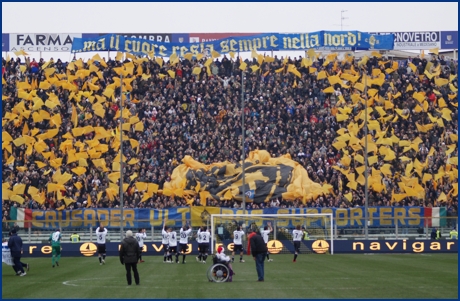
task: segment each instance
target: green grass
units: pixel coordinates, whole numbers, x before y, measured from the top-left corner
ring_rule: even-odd
[[[235,276],[232,283],[209,283],[205,274],[210,264],[197,263],[194,256],[188,255],[186,264],[162,264],[162,257],[144,256],[146,262],[139,265],[141,285],[128,287],[125,276],[125,270],[117,257],[107,257],[106,265],[100,266],[97,258],[61,258],[60,267],[51,268],[51,258],[24,258],[23,262],[30,262],[31,268],[26,277],[15,276],[12,268],[3,264],[2,270],[3,288],[2,299],[28,298],[57,298],[61,299],[88,298],[163,298],[214,298],[224,299],[239,298],[253,299],[270,298],[280,299],[293,298],[309,299],[316,298],[446,298],[458,299],[458,254],[447,254],[371,255],[304,255],[300,254],[296,264],[292,262],[292,255],[272,255],[274,262],[265,262],[265,283],[256,282],[257,278],[254,262],[250,256],[245,256],[246,263],[234,263]]]

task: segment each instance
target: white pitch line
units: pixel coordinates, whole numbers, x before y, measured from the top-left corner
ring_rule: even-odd
[[[141,285],[138,286],[134,284],[130,286],[126,285],[127,286],[107,286],[93,285],[95,286],[87,285],[83,285],[73,284],[67,283],[70,281],[66,281],[62,283],[65,285],[77,287],[93,287],[112,288],[116,287],[117,288],[136,287],[136,289],[140,288],[151,289],[175,289],[186,290],[190,289],[186,287],[174,286],[157,286],[143,285],[146,283],[141,282]],[[307,287],[299,289],[299,287],[283,287],[289,289],[300,290],[304,291],[311,290],[331,290],[331,286],[327,287],[319,288],[317,287],[313,288]],[[363,287],[344,287],[342,288],[333,288],[333,290],[359,290]],[[238,290],[252,290],[255,288],[251,287],[243,288],[239,287]],[[273,288],[268,287],[263,290],[279,290],[279,288]],[[202,281],[204,285],[204,283],[210,283],[207,281]],[[237,281],[232,281],[237,283]],[[243,281],[246,282],[248,281]]]

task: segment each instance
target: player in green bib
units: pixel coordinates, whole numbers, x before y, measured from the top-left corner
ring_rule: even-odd
[[[52,266],[54,269],[55,265],[59,266],[59,262],[61,255],[61,234],[59,229],[58,228],[55,232],[50,235],[49,242],[51,243],[52,249]]]

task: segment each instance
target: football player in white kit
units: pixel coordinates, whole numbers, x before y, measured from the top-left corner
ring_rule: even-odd
[[[168,228],[169,238],[169,261],[172,263],[174,263],[172,259],[173,254],[175,254],[176,258],[176,262],[178,263],[178,258],[179,254],[177,248],[177,233],[174,231],[173,231],[171,227]]]
[[[240,263],[245,262],[243,259],[243,250],[242,239],[244,235],[244,231],[241,228],[241,226],[238,226],[236,230],[233,233],[233,241],[234,245],[232,253],[232,262],[234,262],[234,257],[235,253],[240,252]]]
[[[183,256],[183,260],[182,263],[184,264],[186,263],[185,259],[186,257],[186,253],[188,249],[188,238],[192,230],[191,227],[187,226],[189,225],[187,224],[180,229],[180,242],[179,240],[180,246],[180,254],[181,252]],[[176,253],[176,263],[179,263],[178,258],[179,253]]]
[[[301,226],[297,224],[296,229],[294,229],[292,234],[293,236],[293,240],[295,251],[293,262],[296,262],[296,259],[300,251],[300,246],[303,235],[304,235],[303,230],[301,230]]]
[[[97,244],[97,249],[100,265],[105,264],[106,252],[106,238],[108,230],[101,224],[96,230]]]
[[[139,260],[140,263],[142,263],[145,261],[143,260],[142,259],[142,252],[144,244],[144,239],[148,238],[147,237],[146,232],[146,230],[141,228],[137,234],[136,232],[135,238],[137,239],[139,246],[141,254]]]
[[[199,245],[199,249],[200,253],[199,258],[202,259],[201,263],[206,263],[206,260],[208,256],[208,253],[210,241],[210,233],[206,226],[202,226],[198,231],[199,240],[200,244]]]
[[[263,230],[260,231],[262,237],[266,245],[268,243],[269,235],[273,230],[271,226],[271,222],[267,222],[267,226],[265,226]],[[267,250],[266,258],[267,256],[267,261],[270,262],[274,260],[269,258],[269,253]]]
[[[162,244],[164,252],[164,258],[163,263],[171,263],[171,261],[169,258],[169,238],[170,232],[168,232],[168,230],[165,225],[166,223],[166,219],[163,224],[162,231]]]
[[[196,240],[198,244],[198,251],[199,255],[196,257],[196,261],[198,262],[202,262],[202,258],[201,245],[201,239],[200,234],[203,228],[203,226],[201,226],[198,230],[196,236]]]

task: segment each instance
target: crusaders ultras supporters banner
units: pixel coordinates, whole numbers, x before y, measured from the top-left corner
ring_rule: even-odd
[[[139,209],[124,209],[124,227],[134,229],[142,228],[161,227],[165,218],[168,222],[168,226],[179,228],[183,225],[183,221],[189,220],[194,228],[206,224],[212,214],[226,214],[230,215],[275,214],[332,214],[334,221],[338,228],[362,228],[365,222],[365,207],[343,208],[270,208],[246,210],[244,214],[242,209],[225,208],[217,207],[194,206],[192,207],[178,207],[163,209],[153,209],[149,208]],[[23,214],[25,221],[25,228],[42,229],[52,230],[58,228],[69,229],[97,227],[102,223],[107,229],[118,229],[121,225],[121,208],[107,208],[89,209],[64,210],[60,211],[54,210],[30,210],[31,214]],[[437,208],[438,213],[433,212],[434,208],[412,207],[368,207],[369,227],[393,227],[397,225],[401,228],[423,228],[427,222],[431,226],[445,227],[448,223],[445,207]],[[329,227],[330,220],[319,217],[308,217],[304,226],[322,228]],[[292,229],[299,222],[295,219],[285,219],[276,221],[278,226]],[[267,220],[255,216],[251,221],[259,227],[264,226]],[[30,209],[19,208],[18,211]]]

